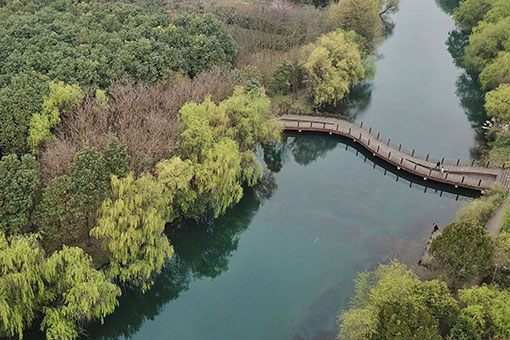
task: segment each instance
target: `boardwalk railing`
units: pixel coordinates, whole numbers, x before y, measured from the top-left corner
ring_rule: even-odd
[[[425,180],[430,180],[455,186],[482,191],[494,187],[497,183],[508,189],[510,185],[509,170],[502,168],[491,168],[488,163],[486,167],[476,165],[473,161],[468,164],[461,164],[460,159],[450,162],[442,157],[440,161],[444,174],[436,167],[436,158],[431,158],[429,154],[420,158],[414,149],[410,152],[404,150],[401,145],[395,146],[391,143],[391,139],[382,139],[380,133],[375,134],[371,128],[367,129],[363,127],[363,123],[358,125],[349,120],[329,117],[294,115],[282,115],[282,119],[285,124],[285,130],[292,131],[312,131],[340,135],[351,139],[359,144],[376,156],[393,165],[398,169],[421,177]]]

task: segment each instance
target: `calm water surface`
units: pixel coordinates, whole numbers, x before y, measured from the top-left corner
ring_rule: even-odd
[[[144,295],[133,292],[125,294],[117,311],[107,319],[103,326],[95,325],[87,330],[91,339],[255,340],[333,339],[336,334],[335,317],[347,304],[352,295],[357,272],[369,269],[395,256],[409,263],[416,263],[431,231],[432,221],[442,226],[449,222],[466,200],[424,189],[389,174],[360,155],[337,140],[318,136],[289,137],[275,148],[266,151],[264,157],[270,170],[260,187],[247,193],[241,203],[211,225],[199,224],[168,232],[177,252],[151,291]],[[395,141],[422,152],[452,158],[469,159],[470,149],[475,144],[474,133],[458,95],[460,70],[455,67],[445,45],[448,34],[454,27],[451,18],[440,10],[433,0],[402,0],[400,12],[394,16],[396,26],[379,51],[378,72],[374,83],[361,90],[351,114]]]

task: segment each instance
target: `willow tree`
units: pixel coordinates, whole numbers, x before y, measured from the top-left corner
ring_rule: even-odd
[[[387,14],[394,9],[394,1],[386,1],[383,5],[380,0],[341,0],[331,5],[326,24],[330,30],[334,30],[338,28],[347,31],[353,30],[362,37],[364,41],[363,46],[368,50],[372,50],[382,38],[383,34],[383,24],[380,13],[386,10],[382,15]]]
[[[173,157],[170,159],[159,162],[156,166],[157,181],[163,185],[163,194],[169,203],[165,210],[164,219],[168,222],[170,222],[182,214],[186,214],[192,207],[197,197],[197,193],[192,188],[191,183],[195,173],[194,164],[189,160],[184,161],[179,157]]]
[[[163,193],[163,185],[159,183],[150,175],[146,174],[135,180],[134,176],[130,174],[125,179],[112,176],[111,183],[113,194],[112,199],[108,198],[104,201],[99,213],[99,219],[96,227],[91,230],[90,234],[102,241],[102,247],[110,253],[111,261],[108,272],[111,277],[140,287],[144,292],[152,285],[151,276],[152,272],[159,272],[163,266],[166,259],[172,256],[173,249],[164,233],[165,221],[163,217],[166,207],[170,203]]]
[[[41,275],[42,265],[45,259],[43,250],[38,243],[36,236],[32,235],[26,236],[14,236],[8,239],[6,238],[5,233],[0,230],[0,336],[8,336],[10,337],[18,335],[21,340],[24,329],[30,326],[36,315],[35,313],[44,294],[44,283]]]
[[[270,109],[270,103],[263,89],[253,84],[243,88],[239,87],[235,90],[234,95],[217,105],[208,98],[200,104],[190,103],[183,106],[180,111],[181,119],[181,132],[177,145],[182,160],[192,162],[185,166],[193,170],[193,176],[190,181],[192,189],[197,193],[193,199],[193,204],[186,202],[186,211],[181,209],[186,216],[196,218],[208,211],[212,211],[216,217],[224,213],[231,204],[239,202],[243,193],[242,184],[254,185],[262,175],[262,167],[252,151],[257,145],[277,140],[280,136],[281,126],[277,118],[272,115]]]
[[[46,334],[46,339],[71,340],[77,338],[84,324],[94,319],[99,319],[102,323],[107,315],[111,314],[118,305],[117,297],[121,295],[120,288],[113,284],[102,271],[98,271],[91,266],[92,261],[91,257],[83,252],[81,248],[64,246],[62,250],[53,253],[44,265],[43,276],[47,287],[44,296],[46,302],[43,311],[44,317],[41,324],[41,328]]]
[[[358,83],[365,75],[365,68],[363,67],[361,55],[357,45],[345,39],[344,33],[340,32],[332,32],[318,38],[317,42],[309,44],[305,47],[301,63],[301,66],[305,72],[306,82],[312,86],[311,94],[316,104],[325,104],[330,103],[335,104],[345,96],[350,91],[350,87]]]

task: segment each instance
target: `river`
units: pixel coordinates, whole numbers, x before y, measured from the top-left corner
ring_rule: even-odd
[[[396,257],[407,263],[416,263],[435,222],[442,227],[451,221],[459,209],[469,199],[414,185],[376,165],[354,149],[332,138],[312,135],[286,136],[282,143],[260,155],[266,160],[266,177],[258,188],[247,191],[241,203],[213,223],[199,223],[168,232],[177,253],[148,293],[125,292],[118,310],[107,318],[104,325],[95,324],[87,330],[90,339],[257,340],[305,340],[334,339],[337,333],[335,318],[353,296],[355,275]],[[423,154],[429,152],[437,157],[469,160],[471,148],[475,147],[475,133],[465,112],[466,100],[461,78],[462,71],[455,66],[445,43],[454,25],[450,16],[444,13],[433,0],[401,0],[401,9],[393,18],[395,27],[378,51],[377,74],[371,85],[360,88],[349,112],[357,120],[410,149],[415,148]]]

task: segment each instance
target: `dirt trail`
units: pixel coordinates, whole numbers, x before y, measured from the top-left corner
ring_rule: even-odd
[[[493,214],[490,218],[485,227],[485,230],[495,239],[498,235],[502,227],[505,208],[510,200],[510,196],[507,196]]]

